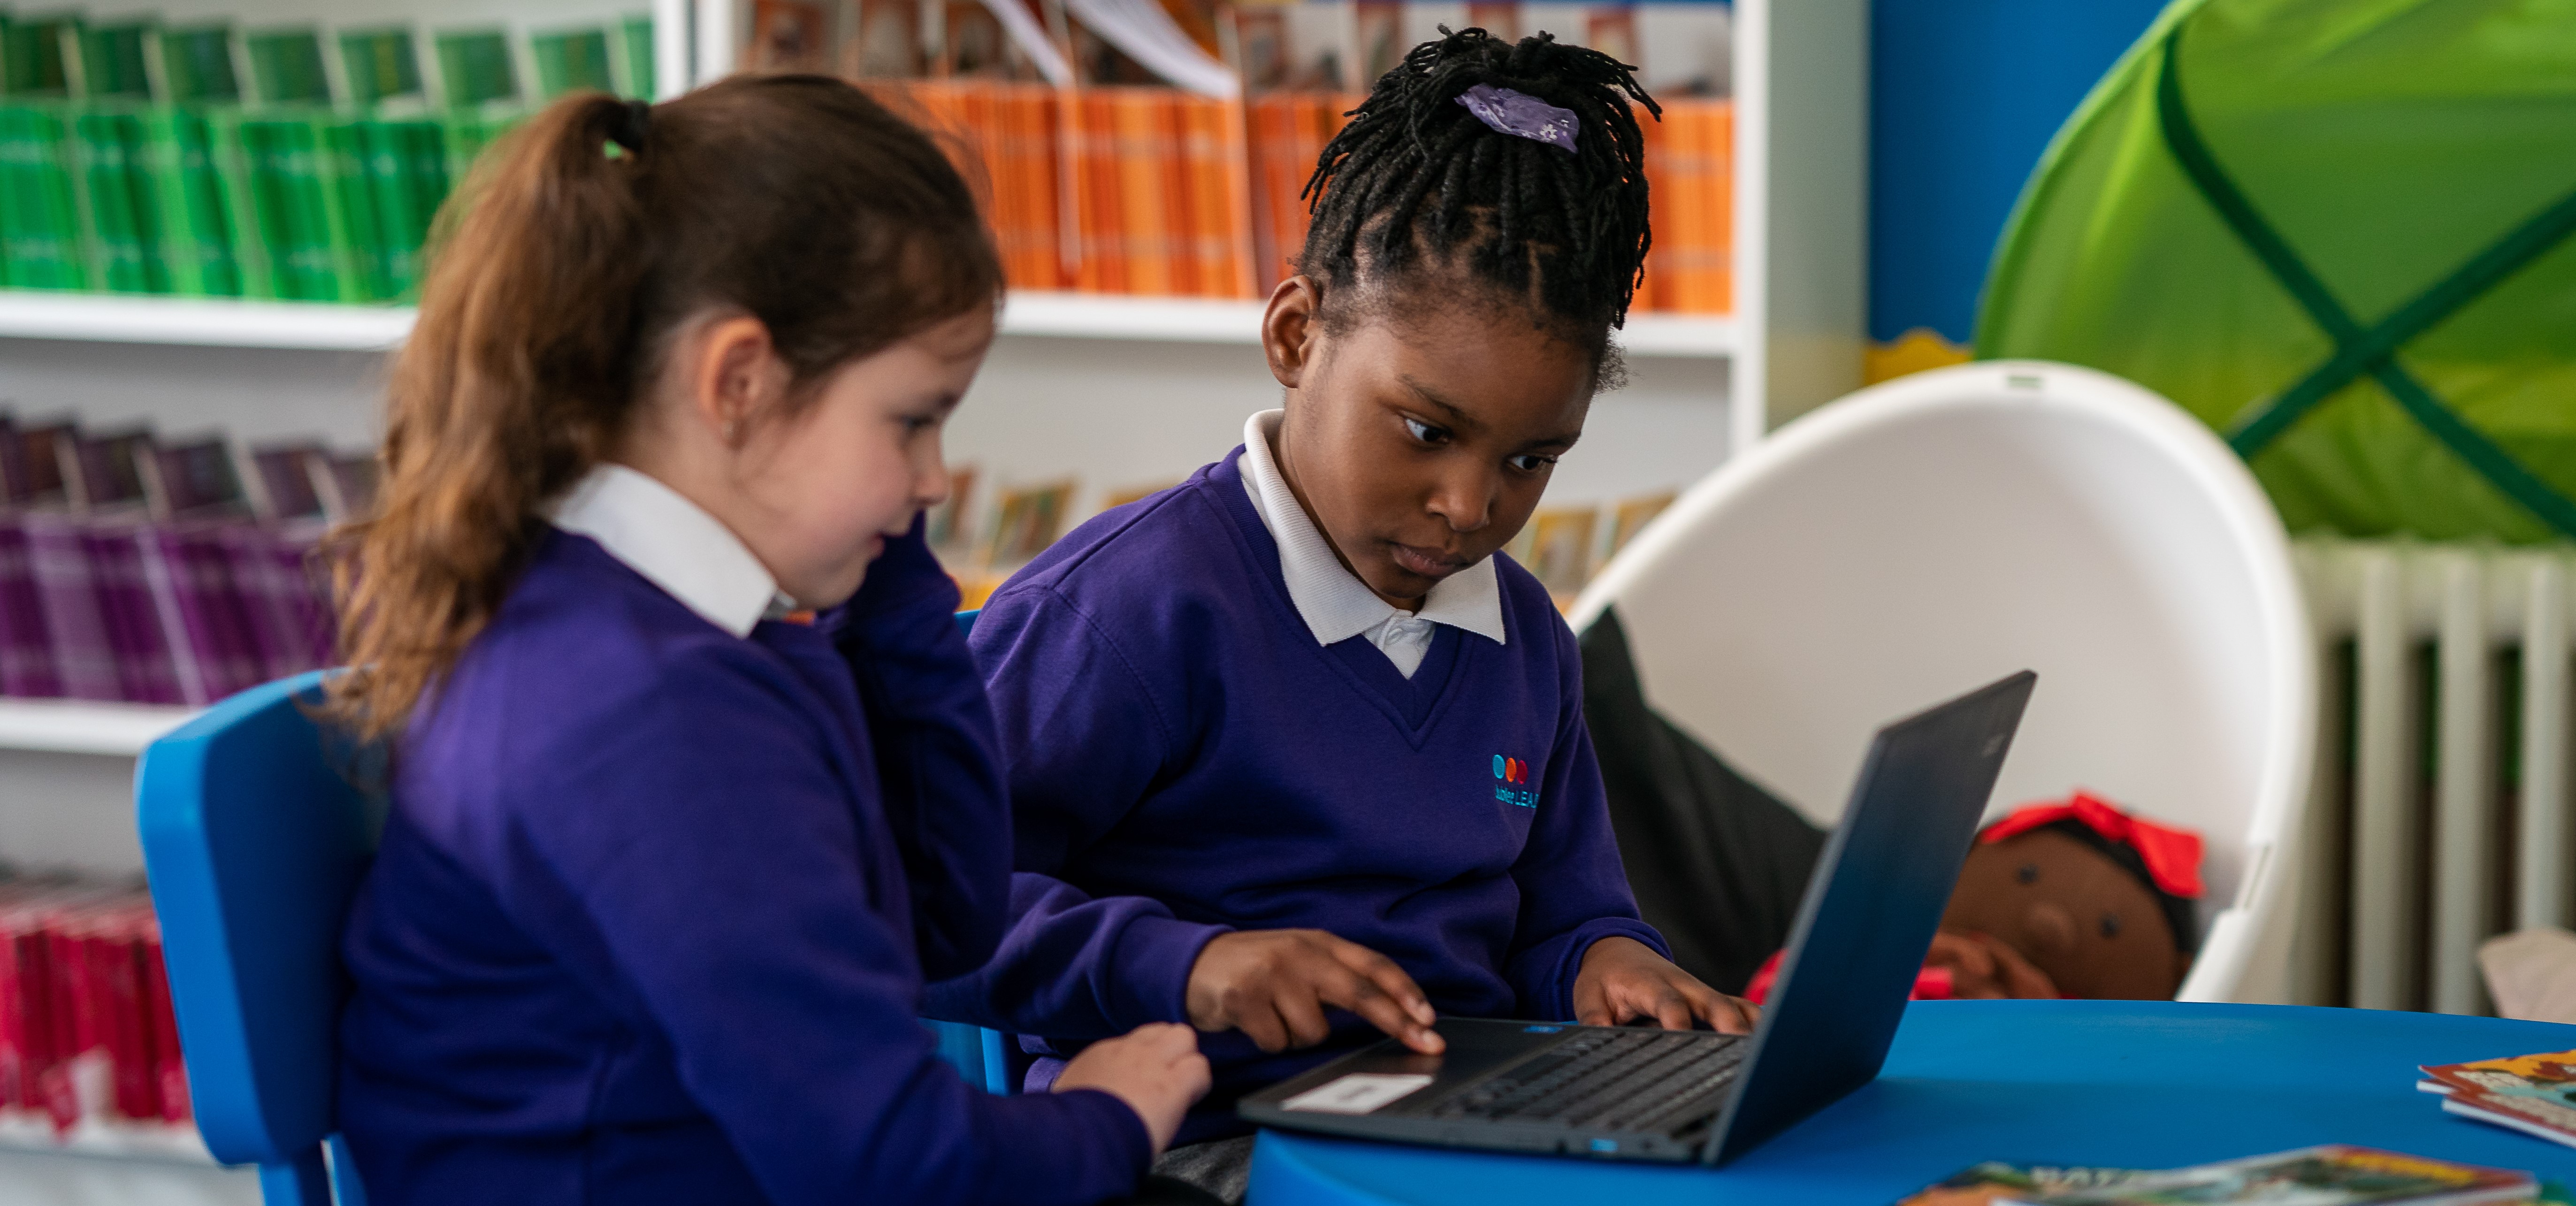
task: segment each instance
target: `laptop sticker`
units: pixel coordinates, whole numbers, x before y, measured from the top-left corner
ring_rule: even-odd
[[[1280,1103],[1283,1110],[1352,1115],[1368,1114],[1429,1084],[1434,1077],[1423,1074],[1377,1074],[1355,1073],[1342,1076],[1323,1085],[1291,1097]]]

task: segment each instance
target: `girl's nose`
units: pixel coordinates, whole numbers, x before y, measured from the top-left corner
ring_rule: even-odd
[[[1453,531],[1462,534],[1479,530],[1490,522],[1493,500],[1492,478],[1488,473],[1459,473],[1444,478],[1429,499],[1428,509],[1442,518]]]

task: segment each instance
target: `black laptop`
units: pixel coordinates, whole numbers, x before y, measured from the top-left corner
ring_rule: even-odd
[[[1724,1164],[1873,1079],[1880,1069],[2036,679],[2026,670],[1880,731],[1873,742],[1851,802],[1811,876],[1764,1016],[1752,1035],[1455,1018],[1438,1022],[1446,1053],[1420,1056],[1389,1039],[1241,1099],[1240,1116],[1259,1126],[1453,1147],[1555,1153],[1602,1158]]]

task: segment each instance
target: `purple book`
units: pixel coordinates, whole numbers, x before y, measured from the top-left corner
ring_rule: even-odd
[[[132,703],[189,704],[192,691],[183,686],[183,672],[193,678],[193,667],[182,669],[183,642],[173,644],[147,572],[141,536],[145,526],[138,521],[92,518],[81,538],[89,558],[101,611],[113,647],[122,697]],[[202,695],[201,683],[194,693]]]
[[[57,670],[45,620],[42,596],[32,571],[29,536],[21,516],[0,510],[0,695],[27,698],[56,697],[65,693]]]
[[[227,531],[231,567],[246,604],[267,676],[274,679],[329,665],[334,651],[326,591],[308,563],[308,555],[321,529],[310,523],[273,527],[240,526]]]
[[[294,444],[256,449],[250,454],[262,517],[275,521],[319,520],[325,518],[325,507],[314,480],[315,465],[326,457],[321,447],[312,444]]]
[[[171,667],[182,702],[202,706],[264,681],[263,664],[240,596],[227,569],[226,552],[217,529],[211,524],[147,523],[133,528],[139,571],[150,592],[157,625],[165,645],[172,651]]]
[[[87,545],[85,521],[75,516],[46,512],[26,512],[16,520],[26,539],[28,570],[43,616],[59,693],[72,698],[104,700],[125,699],[118,668],[117,651]]]

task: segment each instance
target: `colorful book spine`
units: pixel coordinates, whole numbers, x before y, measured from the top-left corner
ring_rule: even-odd
[[[89,109],[72,116],[69,142],[74,190],[92,287],[127,293],[167,293],[171,288],[157,253],[152,184],[142,169],[141,154],[146,140],[140,116],[133,111]]]
[[[334,116],[315,120],[315,163],[323,206],[323,235],[328,246],[336,300],[356,302],[391,299],[400,296],[407,282],[399,280],[395,262],[405,249],[395,248],[386,234],[377,205],[365,120]],[[398,172],[399,159],[391,161]]]
[[[150,581],[146,577],[143,552],[135,523],[92,520],[80,534],[81,545],[88,558],[101,614],[114,652],[120,699],[138,703],[183,704],[190,702],[181,684],[177,652],[165,631]]]
[[[75,517],[52,512],[26,512],[16,521],[26,540],[28,576],[41,608],[58,694],[70,698],[111,701],[126,698],[118,669],[117,647],[84,538],[84,523]]]
[[[24,521],[17,515],[0,512],[0,696],[43,698],[63,695],[63,685],[55,669],[51,639],[44,613],[43,598],[33,574],[29,537]]]
[[[282,297],[279,250],[287,246],[283,212],[264,198],[263,177],[259,164],[264,138],[258,123],[239,110],[217,109],[206,114],[207,146],[226,230],[230,233],[234,268],[240,283],[239,296],[264,299]]]
[[[1146,295],[1171,295],[1195,292],[1196,267],[1187,257],[1186,221],[1189,208],[1181,163],[1174,91],[1156,87],[1119,87],[1102,89],[1111,102],[1113,151],[1117,161],[1120,206],[1109,219],[1127,263],[1127,292]]]
[[[154,248],[160,271],[173,294],[202,297],[238,297],[245,291],[219,172],[207,118],[192,109],[166,105],[142,113],[144,175],[151,187],[150,198],[156,233]]]
[[[1044,290],[1061,289],[1066,284],[1061,201],[1062,185],[1056,153],[1059,103],[1056,89],[1040,84],[1002,83],[991,86],[999,126],[997,187],[1013,216],[1004,244],[1006,270],[1014,287]]]
[[[0,261],[5,261],[8,287],[26,289],[75,290],[89,287],[90,279],[81,246],[79,218],[67,148],[68,132],[61,105],[24,100],[0,105]]]
[[[1684,98],[1665,104],[1662,122],[1646,122],[1648,181],[1651,201],[1650,226],[1653,242],[1646,268],[1645,308],[1684,313],[1718,314],[1732,311],[1733,113],[1728,101]]]

